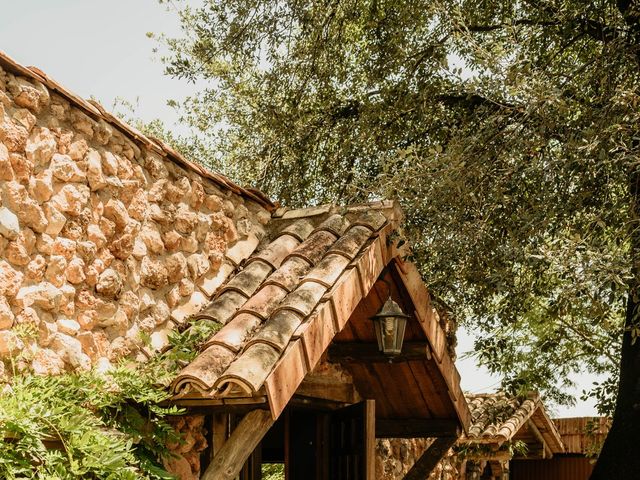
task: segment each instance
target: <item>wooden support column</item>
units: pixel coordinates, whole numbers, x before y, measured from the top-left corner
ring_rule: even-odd
[[[274,423],[270,410],[253,410],[244,416],[229,438],[215,454],[213,460],[202,476],[200,480],[232,480],[236,478],[248,458]]]
[[[407,473],[404,478],[404,480],[423,480],[429,477],[431,472],[453,444],[457,441],[457,437],[439,437],[425,450],[421,456]]]

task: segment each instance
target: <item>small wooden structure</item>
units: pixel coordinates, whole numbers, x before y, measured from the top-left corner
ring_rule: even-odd
[[[535,459],[531,460],[515,459],[511,462],[512,480],[587,480],[590,476],[594,466],[594,455],[598,453],[609,429],[610,423],[609,419],[605,417],[579,417],[575,418],[561,418],[553,420],[561,436],[565,449],[564,453],[556,455],[550,459]]]
[[[469,424],[469,410],[459,385],[459,376],[447,348],[447,342],[426,289],[415,266],[405,260],[406,248],[398,247],[400,211],[390,201],[346,208],[328,207],[276,212],[272,221],[273,234],[234,272],[219,290],[214,300],[195,317],[218,320],[224,326],[206,343],[197,358],[180,373],[172,384],[173,402],[211,415],[212,445],[209,464],[201,478],[259,480],[261,463],[284,463],[287,480],[374,480],[374,444],[376,437],[437,437],[436,441],[423,455],[405,478],[423,479]],[[401,355],[389,359],[378,351],[372,319],[390,295],[409,316]]]
[[[472,421],[468,434],[459,440],[461,467],[461,477],[470,480],[512,480],[517,477],[510,474],[513,459],[525,459],[525,463],[537,459],[549,459],[565,451],[561,437],[555,425],[549,417],[539,396],[533,393],[524,398],[509,397],[501,393],[489,394],[467,395]]]

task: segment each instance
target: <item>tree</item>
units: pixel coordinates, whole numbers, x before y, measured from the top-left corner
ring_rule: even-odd
[[[633,448],[640,429],[640,370],[638,266],[640,262],[639,203],[640,4],[635,0],[581,2],[577,0],[459,0],[455,1],[315,0],[304,1],[209,0],[200,7],[180,9],[184,37],[176,39],[161,37],[171,52],[164,58],[168,75],[209,82],[209,86],[183,104],[184,119],[196,129],[200,147],[190,152],[236,178],[251,182],[289,206],[365,200],[382,197],[398,197],[406,213],[406,229],[416,262],[440,305],[480,332],[475,351],[480,361],[504,377],[504,387],[517,392],[537,387],[558,401],[571,401],[563,391],[570,373],[580,369],[608,375],[608,380],[587,393],[597,398],[603,413],[615,405],[614,422],[592,478],[636,478],[640,460]]]

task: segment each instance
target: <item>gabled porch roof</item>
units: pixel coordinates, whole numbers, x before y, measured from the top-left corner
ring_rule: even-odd
[[[391,201],[344,208],[332,206],[275,212],[271,237],[258,248],[219,289],[213,301],[194,317],[218,320],[224,327],[207,341],[197,358],[178,375],[171,386],[175,402],[185,405],[229,407],[241,405],[268,408],[275,420],[295,395],[305,378],[322,360],[340,362],[351,372],[357,389],[364,397],[375,399],[380,436],[426,436],[425,421],[429,421],[432,434],[434,421],[446,420],[466,429],[470,418],[467,405],[459,385],[459,375],[447,351],[445,335],[439,324],[427,291],[415,266],[403,259],[407,249],[397,246],[400,211]],[[393,362],[382,361],[375,347],[375,336],[370,317],[378,311],[391,290],[391,295],[411,317],[407,326],[403,354]],[[395,424],[395,432],[385,431],[385,419],[406,420]],[[449,430],[442,435],[456,435]]]

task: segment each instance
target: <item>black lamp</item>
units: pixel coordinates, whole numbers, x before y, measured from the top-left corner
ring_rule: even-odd
[[[396,302],[389,297],[380,311],[372,317],[374,325],[379,350],[386,355],[393,356],[401,353],[405,330],[407,319],[410,317],[404,313]]]

